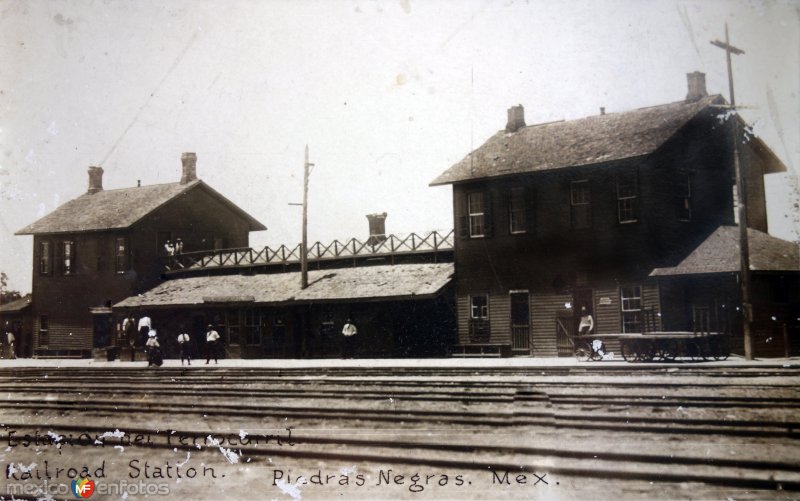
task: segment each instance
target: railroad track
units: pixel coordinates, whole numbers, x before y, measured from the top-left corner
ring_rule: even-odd
[[[800,372],[794,369],[749,369],[746,374],[687,369],[676,372],[652,367],[635,373],[607,371],[589,375],[584,370],[548,372],[519,370],[462,371],[416,370],[351,370],[201,369],[164,368],[157,370],[117,368],[0,370],[0,425],[21,435],[38,432],[101,434],[113,426],[129,434],[144,433],[203,437],[217,429],[229,433],[290,422],[294,447],[238,446],[237,453],[255,464],[278,458],[297,461],[357,462],[363,465],[413,465],[469,471],[544,471],[567,478],[590,478],[600,482],[654,482],[661,485],[694,483],[712,489],[755,489],[767,494],[781,490],[800,491],[800,423],[795,417],[800,401]],[[140,447],[157,455],[178,451],[212,454],[217,446],[198,447],[158,441]],[[685,444],[701,444],[712,452],[700,453]],[[198,393],[207,400],[200,407],[196,399]],[[727,454],[733,448],[738,454],[734,459]],[[694,414],[683,416],[681,410],[690,409]]]

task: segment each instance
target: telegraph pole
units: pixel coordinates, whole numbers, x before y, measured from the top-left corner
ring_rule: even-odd
[[[309,160],[309,149],[307,144],[305,147],[304,172],[304,176],[303,183],[304,187],[303,196],[302,233],[301,254],[301,288],[304,289],[308,287],[308,256],[307,233],[308,194],[309,174],[310,165]]]
[[[726,52],[730,99],[730,107],[734,112],[732,119],[733,149],[734,165],[737,189],[738,205],[740,260],[740,279],[743,315],[742,320],[745,357],[748,361],[753,359],[753,341],[751,328],[752,316],[752,307],[750,299],[750,279],[749,250],[747,230],[747,214],[746,205],[747,201],[746,176],[742,168],[739,152],[739,144],[740,138],[738,116],[736,112],[732,67],[731,54],[742,55],[744,51],[730,44],[727,23],[725,23],[725,42],[711,40],[711,44],[722,49]]]

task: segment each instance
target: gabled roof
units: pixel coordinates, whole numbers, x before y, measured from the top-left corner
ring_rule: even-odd
[[[367,301],[433,297],[451,281],[454,271],[453,263],[424,263],[354,267],[309,271],[309,286],[305,289],[300,288],[300,272],[248,275],[230,275],[180,278],[166,281],[145,293],[129,297],[113,307],[173,307],[195,305],[246,302],[257,304],[265,304],[331,301]]]
[[[120,189],[103,190],[93,194],[87,193],[60,206],[52,212],[15,233],[17,235],[27,235],[99,231],[128,228],[163,205],[194,189],[202,189],[247,220],[251,231],[266,230],[265,226],[202,181],[195,180],[185,184],[170,183]]]
[[[739,228],[735,226],[720,226],[691,253],[676,266],[667,268],[659,268],[652,270],[650,277],[738,272],[740,268]],[[751,271],[800,271],[800,248],[797,243],[786,241],[753,229],[748,229],[748,245]]]
[[[431,182],[431,186],[449,184],[470,180],[580,166],[585,166],[639,157],[653,153],[701,111],[713,105],[721,105],[726,102],[720,95],[714,95],[692,102],[683,101],[625,112],[604,114],[575,120],[548,123],[523,127],[515,132],[499,131],[465,158],[451,167]],[[773,164],[780,162],[764,144],[756,138],[757,148],[767,154],[769,172],[785,170]]]

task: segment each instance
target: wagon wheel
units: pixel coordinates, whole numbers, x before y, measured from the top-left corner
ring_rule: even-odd
[[[714,344],[713,356],[714,360],[720,361],[723,360],[727,360],[730,354],[730,347],[728,338],[726,335],[722,335]]]
[[[625,361],[631,362],[635,360],[635,351],[631,349],[631,347],[628,342],[624,341],[620,341],[620,347],[621,355]]]
[[[637,343],[636,356],[636,361],[649,362],[653,361],[655,353],[655,349],[653,343],[646,341],[642,340]]]
[[[581,344],[575,347],[575,356],[578,361],[590,361],[592,358],[592,350],[584,345]]]
[[[654,350],[654,358],[657,360],[670,362],[674,361],[678,353],[678,346],[675,340],[663,340],[656,343]]]

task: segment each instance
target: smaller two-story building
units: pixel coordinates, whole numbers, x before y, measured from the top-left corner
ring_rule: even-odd
[[[541,356],[571,355],[571,342],[583,307],[593,316],[596,333],[642,333],[645,310],[655,311],[663,329],[690,330],[699,308],[716,321],[713,329],[740,332],[741,313],[736,270],[727,259],[724,267],[711,264],[721,254],[738,255],[734,240],[737,204],[731,128],[736,117],[721,96],[706,94],[704,73],[688,74],[688,93],[682,101],[624,112],[600,114],[576,120],[526,125],[523,106],[509,108],[507,126],[435,179],[430,185],[452,185],[455,226],[455,273],[458,334],[460,346],[499,346],[514,354]],[[753,234],[751,252],[763,304],[760,311],[778,311],[790,323],[800,315],[798,309],[800,261],[792,244],[769,236],[763,175],[785,171],[785,167],[759,138],[742,136],[741,156],[747,181],[747,220]],[[761,346],[778,331],[757,327]],[[702,290],[695,285],[709,282],[709,275],[725,286]],[[776,252],[787,255],[776,261],[768,257]]]
[[[182,174],[179,182],[108,190],[103,189],[103,168],[89,167],[89,188],[87,193],[62,205],[49,214],[18,231],[16,235],[33,235],[32,301],[30,307],[33,327],[32,352],[35,356],[90,356],[93,348],[109,346],[113,343],[115,328],[111,307],[115,303],[145,291],[160,283],[165,261],[166,243],[181,240],[183,251],[248,246],[250,231],[266,230],[265,226],[201,180],[196,177],[196,154],[184,153],[181,158]]]

